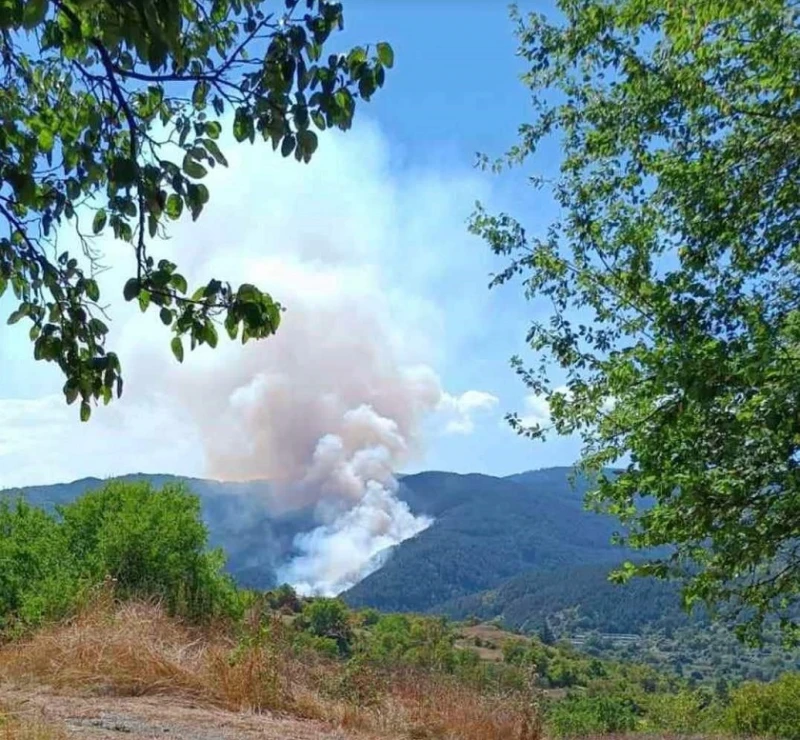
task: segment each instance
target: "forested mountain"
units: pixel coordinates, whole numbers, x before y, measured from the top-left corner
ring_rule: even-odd
[[[347,592],[344,598],[352,604],[397,611],[427,611],[457,598],[495,587],[508,578],[533,569],[555,570],[578,564],[617,563],[626,556],[625,552],[611,544],[611,536],[618,527],[612,519],[585,511],[582,504],[587,482],[579,480],[572,486],[567,468],[554,468],[503,478],[475,474],[467,475],[433,472],[403,477],[401,495],[414,510],[436,517],[434,524],[414,538],[399,545],[384,566]]]
[[[507,579],[535,568],[551,569],[578,564],[618,562],[624,554],[609,543],[616,524],[610,519],[584,511],[583,504],[586,481],[569,482],[569,468],[553,468],[502,478],[476,474],[460,475],[444,472],[425,472],[401,478],[400,495],[415,513],[424,513],[435,519],[432,527],[397,547],[382,568],[347,594],[348,601],[391,609],[423,611],[450,600],[496,587]],[[265,587],[274,584],[274,564],[290,552],[293,535],[312,526],[310,511],[277,516],[270,511],[270,487],[268,482],[231,483],[197,479],[183,479],[201,499],[203,517],[209,528],[211,544],[227,550],[231,572],[244,584]],[[20,491],[31,503],[48,507],[68,502],[103,482],[97,478],[87,478],[70,483],[26,488]],[[178,479],[173,476],[138,474],[127,478],[146,478],[158,485]]]
[[[456,619],[471,617],[487,620],[499,617],[509,627],[526,631],[538,631],[546,621],[551,625],[561,625],[569,634],[594,630],[605,633],[641,633],[643,628],[671,630],[704,620],[703,613],[687,614],[681,607],[678,588],[675,584],[651,579],[636,578],[624,585],[613,584],[608,580],[609,564],[573,566],[551,570],[533,570],[509,579],[496,588],[449,601],[437,606],[436,610]]]

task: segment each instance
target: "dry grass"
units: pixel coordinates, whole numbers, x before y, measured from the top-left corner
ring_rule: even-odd
[[[369,710],[355,710],[368,716],[361,718],[361,725],[384,732],[392,732],[418,740],[435,740],[454,738],[466,740],[484,740],[488,738],[501,738],[511,740],[538,740],[541,736],[541,728],[535,706],[530,703],[508,697],[486,696],[445,676],[437,676],[409,673],[392,675],[389,691],[384,702]]]
[[[0,707],[0,740],[67,740],[67,734],[62,729],[46,723],[34,720],[22,718],[10,710]]]
[[[274,712],[321,720],[350,729],[379,732],[382,737],[396,736],[415,740],[538,740],[541,734],[534,706],[510,698],[488,697],[444,677],[426,673],[378,674],[369,668],[345,669],[338,663],[316,659],[301,659],[293,655],[280,634],[285,625],[276,619],[265,637],[237,643],[224,630],[193,631],[165,615],[157,605],[96,603],[69,623],[42,629],[24,642],[11,644],[0,650],[0,679],[23,686],[47,686],[64,693],[80,692],[104,696],[168,696],[198,705],[235,711]],[[40,738],[36,735],[16,735],[10,738]]]
[[[167,616],[156,604],[128,603],[115,608],[95,607],[85,611],[69,623],[44,628],[25,641],[12,644],[0,651],[0,677],[21,684],[43,684],[60,691],[80,691],[100,695],[135,696],[167,695],[231,710],[258,710],[278,707],[280,694],[266,696],[264,692],[274,687],[273,678],[278,676],[277,667],[264,650],[254,649],[240,656],[235,656],[231,644],[222,638],[189,629]]]

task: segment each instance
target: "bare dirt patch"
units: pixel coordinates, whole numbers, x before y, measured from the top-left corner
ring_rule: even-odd
[[[154,738],[204,740],[247,740],[252,737],[264,740],[348,740],[356,738],[367,740],[370,736],[333,728],[320,722],[296,719],[269,713],[258,714],[211,709],[197,706],[169,697],[102,697],[68,696],[45,689],[34,691],[0,686],[0,701],[9,708],[8,715],[30,727],[52,727],[56,738],[63,733],[70,738],[91,738],[95,740],[150,740]]]

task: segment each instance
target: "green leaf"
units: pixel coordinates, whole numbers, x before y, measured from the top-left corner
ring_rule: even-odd
[[[226,330],[228,334],[231,339],[235,339],[237,337],[239,325],[239,321],[235,317],[233,313],[229,311],[224,323]]]
[[[214,325],[211,321],[208,321],[205,326],[204,337],[206,341],[212,348],[216,348],[218,341],[218,334],[216,329]]]
[[[82,422],[86,422],[90,419],[91,413],[91,407],[87,400],[82,400],[80,408],[80,419]]]
[[[225,158],[216,142],[210,139],[201,139],[202,142],[205,147],[218,163],[227,167],[228,163],[227,159]]]
[[[162,307],[159,314],[162,323],[168,326],[172,323],[173,315],[171,311],[167,307]]]
[[[107,222],[107,214],[105,209],[101,209],[96,212],[92,224],[92,230],[95,235],[99,234],[104,228]]]
[[[281,147],[281,152],[282,156],[287,157],[293,152],[295,148],[296,142],[295,136],[290,134],[285,136],[282,142]]]
[[[137,297],[140,291],[140,284],[137,278],[130,278],[124,286],[123,295],[126,301],[130,301]]]
[[[176,193],[168,195],[165,206],[165,210],[168,216],[169,217],[174,220],[178,219],[181,215],[183,208],[183,198]]]
[[[13,312],[9,317],[7,321],[7,325],[12,325],[16,323],[26,316],[29,316],[31,313],[31,303],[23,302],[18,309]]]
[[[149,291],[145,290],[141,290],[138,294],[138,301],[141,312],[145,312],[149,306],[151,301],[151,295]]]
[[[31,29],[40,24],[45,19],[47,12],[49,0],[27,0],[24,4],[22,23],[24,28]]]
[[[206,168],[192,158],[187,154],[184,158],[182,168],[186,175],[195,179],[199,179],[203,177],[207,174]]]
[[[318,137],[313,131],[309,130],[298,132],[298,147],[302,152],[303,160],[307,163],[318,148]]]
[[[71,405],[77,399],[79,391],[77,382],[71,379],[64,385],[64,393],[67,404]]]
[[[55,139],[53,130],[47,128],[43,128],[38,132],[37,140],[39,147],[45,152],[51,152],[53,148]]]
[[[245,109],[241,108],[236,110],[233,127],[233,133],[236,141],[241,143],[250,136],[250,132],[252,129],[252,121],[249,115]]]
[[[99,287],[97,283],[94,279],[88,279],[85,284],[85,291],[87,296],[90,300],[95,301],[99,300],[100,294]]]
[[[377,56],[381,63],[387,68],[391,69],[394,64],[394,52],[390,44],[383,42],[377,43]]]
[[[209,82],[202,80],[196,83],[193,92],[192,101],[195,108],[204,108],[209,88]]]
[[[183,344],[180,337],[177,336],[172,339],[171,344],[171,348],[174,355],[178,362],[182,363],[184,358],[184,351]]]
[[[66,182],[66,187],[67,197],[71,199],[71,200],[75,200],[80,197],[81,191],[80,185],[78,181],[73,178],[69,178]]]
[[[137,167],[133,161],[125,157],[117,157],[112,160],[110,167],[110,179],[120,185],[125,186],[133,185],[136,181]]]
[[[178,273],[174,273],[172,276],[170,281],[173,287],[179,292],[184,294],[188,291],[188,287],[186,279],[182,275]]]

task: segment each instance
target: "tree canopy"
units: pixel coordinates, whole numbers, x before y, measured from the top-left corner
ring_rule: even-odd
[[[800,5],[790,0],[695,2],[688,0],[560,0],[560,20],[515,14],[520,53],[529,68],[523,79],[533,94],[534,118],[520,128],[520,141],[495,166],[533,165],[544,143],[558,143],[563,156],[555,179],[534,176],[532,182],[554,198],[557,216],[543,233],[532,233],[510,214],[475,213],[471,228],[511,261],[493,285],[521,276],[526,294],[549,307],[531,326],[527,341],[541,364],[512,360],[530,390],[549,400],[550,423],[529,428],[517,414],[508,418],[521,433],[538,438],[552,432],[582,439],[582,465],[601,472],[592,501],[626,523],[628,543],[638,547],[673,546],[672,554],[620,572],[680,578],[687,604],[702,600],[739,624],[742,634],[756,635],[764,617],[778,613],[789,628],[788,610],[800,595],[800,396],[797,371],[800,360],[800,177]]]
[[[102,257],[94,239],[109,232],[131,248],[132,274],[124,287],[124,298],[159,311],[160,319],[173,331],[172,352],[182,362],[185,336],[192,344],[217,345],[217,322],[223,323],[228,335],[246,341],[275,333],[282,308],[269,294],[248,283],[235,288],[218,278],[191,289],[175,264],[154,255],[153,244],[169,223],[182,217],[197,220],[211,196],[203,180],[211,167],[228,164],[219,144],[227,128],[237,142],[268,141],[284,155],[308,163],[319,143],[315,129],[349,129],[358,99],[367,100],[384,84],[385,70],[393,65],[393,51],[386,42],[329,55],[322,53],[332,33],[343,26],[342,4],[319,0],[0,0],[0,218],[8,228],[0,237],[0,297],[10,287],[19,303],[7,321],[29,320],[35,359],[56,362],[65,376],[64,394],[70,404],[80,398],[80,418],[89,419],[93,399],[108,402],[122,391],[121,364],[116,354],[105,347],[108,332],[96,270]],[[69,226],[78,235],[82,254],[59,248],[59,234]]]

